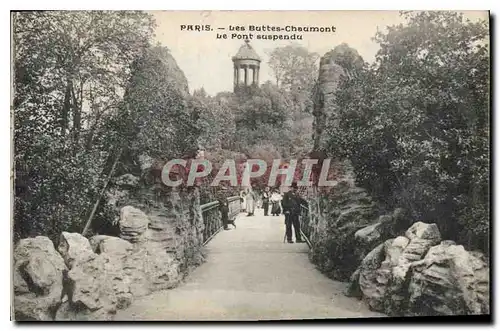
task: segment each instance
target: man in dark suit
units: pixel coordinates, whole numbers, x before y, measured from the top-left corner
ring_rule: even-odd
[[[268,216],[269,205],[270,197],[270,192],[269,187],[265,187],[264,191],[262,194],[262,206],[264,210],[264,216]]]
[[[286,233],[287,243],[293,243],[292,236],[292,224],[295,232],[295,238],[297,243],[301,243],[306,242],[301,239],[300,227],[300,223],[299,218],[301,210],[301,204],[307,204],[307,202],[299,196],[297,183],[293,182],[291,186],[291,190],[285,193],[282,203],[283,209],[285,215]]]

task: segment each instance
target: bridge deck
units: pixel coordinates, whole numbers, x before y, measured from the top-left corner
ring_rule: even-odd
[[[207,261],[191,273],[179,287],[167,291],[157,292],[145,297],[136,299],[130,307],[117,313],[115,320],[247,320],[270,319],[302,319],[383,316],[377,313],[369,311],[366,305],[356,299],[346,297],[341,293],[347,284],[329,279],[323,275],[309,262],[307,254],[308,248],[306,244],[291,244],[283,243],[284,227],[284,217],[263,216],[263,209],[257,209],[254,217],[247,217],[242,214],[236,220],[237,230],[219,232],[206,246]]]

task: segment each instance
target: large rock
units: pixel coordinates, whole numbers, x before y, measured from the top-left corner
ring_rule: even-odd
[[[450,315],[483,314],[489,313],[489,269],[482,254],[475,252],[467,252],[463,246],[448,242],[444,242],[439,245],[433,247],[429,250],[424,259],[413,264],[411,280],[409,286],[409,298],[408,309],[411,314],[418,315]]]
[[[356,254],[361,258],[365,256],[368,252],[381,243],[390,238],[394,238],[403,233],[403,231],[407,229],[409,225],[408,216],[405,210],[397,207],[391,214],[383,215],[378,218],[377,222],[359,230],[354,234]]]
[[[374,310],[386,313],[391,316],[406,315],[442,315],[475,314],[488,312],[488,289],[489,285],[488,268],[483,256],[477,253],[470,252],[450,241],[444,241],[439,244],[441,236],[436,224],[428,224],[421,222],[417,222],[410,227],[403,236],[388,240],[376,247],[365,257],[356,271],[351,277],[347,295],[361,297]]]
[[[314,121],[313,126],[315,130],[313,135],[314,143],[314,149],[319,151],[319,148],[322,144],[322,137],[327,118],[327,114],[334,104],[335,94],[342,77],[345,76],[345,70],[340,65],[336,63],[335,52],[332,50],[321,57],[319,65],[318,83],[314,95]]]
[[[355,239],[368,245],[370,245],[375,242],[379,241],[382,236],[382,230],[381,232],[382,222],[381,223],[380,221],[376,223],[368,226],[359,230],[355,233]]]
[[[117,309],[126,307],[131,303],[132,297],[127,280],[124,276],[122,260],[131,249],[131,244],[122,239],[105,236],[97,236],[92,238],[92,244],[84,237],[77,233],[71,233],[63,232],[58,249],[70,269],[66,277],[68,301],[62,304],[55,317],[60,320],[68,319],[73,320],[108,320],[112,318]],[[93,249],[102,253],[96,255]]]
[[[368,254],[366,256],[361,263],[359,267],[354,274],[358,275],[353,278],[354,283],[353,287],[358,288],[361,294],[368,298],[377,298],[381,297],[380,290],[377,286],[376,277],[377,279],[376,271],[380,266],[384,258],[384,244],[380,244]]]
[[[438,228],[435,223],[429,224],[422,222],[416,222],[406,231],[405,236],[411,240],[416,238],[425,240],[429,240],[433,242],[441,242],[441,236]]]
[[[127,255],[131,253],[134,249],[133,244],[123,239],[111,236],[103,235],[97,235],[89,239],[89,241],[93,251],[98,254],[104,253],[117,256],[122,255]]]
[[[147,228],[149,223],[148,217],[145,213],[138,209],[131,206],[126,206],[121,209],[120,216],[119,226],[120,232],[120,237],[131,242],[136,242],[140,241],[144,239],[143,235]]]
[[[417,222],[406,231],[406,236],[400,236],[396,238],[385,241],[383,248],[382,260],[378,266],[372,263],[371,268],[360,267],[359,285],[363,298],[373,310],[386,312],[392,315],[400,315],[403,302],[407,296],[405,292],[407,283],[407,276],[412,262],[420,260],[426,253],[430,247],[438,243],[440,239],[440,233],[435,224],[426,224],[421,222]]]
[[[60,303],[63,293],[63,274],[67,270],[63,258],[57,253],[51,240],[46,237],[39,236],[34,238],[21,239],[14,249],[14,307],[16,320],[40,320],[44,321],[53,319],[55,310]]]
[[[149,294],[152,291],[171,288],[177,285],[182,278],[179,269],[179,263],[173,254],[168,253],[154,242],[141,242],[133,244],[121,238],[102,235],[93,236],[89,241],[78,234],[65,234],[61,243],[65,249],[60,249],[71,267],[67,275],[68,300],[61,305],[57,312],[56,318],[60,320],[111,320],[118,309],[126,308],[132,302],[133,298]],[[84,253],[80,255],[73,253],[72,247],[81,247]]]
[[[67,266],[71,269],[75,263],[87,260],[93,258],[94,254],[91,246],[87,238],[78,233],[61,232],[60,241],[58,248],[59,253],[62,255]]]
[[[314,150],[320,150],[324,145],[327,135],[323,134],[326,123],[336,124],[336,105],[335,100],[336,96],[336,92],[343,78],[349,77],[354,67],[361,68],[364,62],[357,52],[344,43],[337,46],[332,50],[326,53],[321,57],[319,65],[319,72],[316,86],[313,97],[314,103],[314,122],[313,126],[315,130],[313,134],[314,146]],[[350,58],[348,68],[345,67],[345,58]]]

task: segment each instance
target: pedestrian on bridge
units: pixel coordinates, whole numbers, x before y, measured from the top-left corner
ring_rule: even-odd
[[[274,189],[271,195],[270,200],[272,205],[271,210],[271,214],[274,216],[279,216],[281,212],[280,204],[282,200],[282,196],[281,195],[277,189]]]
[[[306,242],[301,239],[300,222],[299,218],[301,209],[301,204],[308,204],[304,199],[302,199],[298,193],[298,187],[295,181],[291,186],[291,190],[285,193],[282,203],[283,209],[285,216],[286,234],[286,238],[288,243],[293,243],[292,236],[292,224],[294,229],[296,242],[299,243]]]
[[[245,191],[241,191],[240,194],[240,198],[241,208],[240,210],[241,212],[245,212],[246,210],[246,193]]]
[[[220,186],[220,190],[217,194],[217,199],[219,203],[219,210],[221,214],[221,218],[224,231],[225,230],[229,230],[228,226],[229,222],[229,211],[228,190],[224,185]]]
[[[247,216],[254,216],[255,206],[257,198],[256,194],[253,188],[251,187],[250,186],[247,190],[246,195],[246,206]]]
[[[264,210],[264,216],[268,216],[269,205],[270,199],[270,188],[266,186],[262,194],[262,206]]]

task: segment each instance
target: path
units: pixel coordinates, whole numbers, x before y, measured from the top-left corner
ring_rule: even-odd
[[[237,230],[219,232],[205,247],[207,261],[191,273],[180,286],[172,290],[157,292],[145,297],[136,299],[130,307],[117,313],[115,320],[243,320],[332,318],[384,316],[368,310],[366,305],[357,299],[345,297],[342,293],[347,283],[334,281],[321,274],[308,259],[308,248],[306,244],[293,244],[283,243],[284,225],[284,216],[276,217],[272,216],[264,217],[261,209],[257,209],[254,217],[239,216],[236,222]]]

